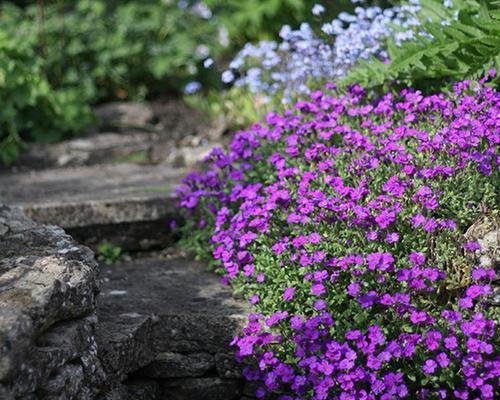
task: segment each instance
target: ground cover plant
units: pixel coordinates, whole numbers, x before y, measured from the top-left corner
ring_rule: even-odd
[[[486,83],[495,77],[494,69],[478,83],[467,81],[455,83],[453,91],[425,96],[411,88],[374,97],[357,84],[342,92],[331,83],[324,91],[315,91],[282,114],[269,113],[265,121],[237,134],[228,151],[214,150],[201,171],[189,175],[178,192],[187,220],[184,243],[201,257],[210,258],[216,271],[254,306],[243,334],[233,340],[247,380],[259,382],[258,398],[276,395],[282,399],[495,399],[499,394],[498,311],[488,305],[496,275],[491,261],[480,263],[476,255],[482,245],[463,234],[482,217],[498,222],[500,115],[500,93]]]

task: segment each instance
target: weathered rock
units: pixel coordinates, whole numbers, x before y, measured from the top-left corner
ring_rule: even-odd
[[[150,316],[154,322],[151,335],[156,352],[204,353],[229,352],[229,343],[240,330],[248,310],[246,306],[233,298],[230,288],[222,286],[214,274],[206,271],[198,263],[180,258],[175,258],[170,260],[142,259],[102,267],[102,275],[104,279],[102,294],[98,309],[99,320],[108,322],[119,321],[126,315],[132,313],[139,316]]]
[[[96,315],[91,315],[83,319],[67,320],[53,325],[39,336],[36,341],[38,347],[44,349],[57,349],[63,362],[77,358],[79,354],[84,353],[87,348],[94,346],[94,330],[93,328],[97,321]]]
[[[16,164],[24,168],[37,169],[44,168],[85,166],[123,162],[127,161],[141,163],[153,162],[153,151],[163,142],[162,136],[157,133],[132,131],[119,133],[109,132],[95,134],[54,144],[32,144],[26,152],[22,153]],[[166,155],[157,154],[162,157],[156,161],[162,160]]]
[[[206,137],[206,138],[217,139],[224,129],[220,127],[220,123],[211,124],[204,115],[194,108],[187,105],[182,99],[171,98],[169,99],[155,101],[151,103],[157,123],[156,128],[164,133],[174,140],[178,141],[189,136]]]
[[[121,313],[112,318],[108,315],[100,313],[100,317],[101,321],[98,326],[97,337],[97,341],[99,352],[99,356],[107,375],[108,379],[118,382],[122,381],[126,378],[128,373],[135,371],[151,362],[155,356],[152,337],[152,318],[146,315],[141,315],[132,313]],[[109,292],[108,296],[115,296],[123,301],[128,302],[127,298],[118,293]]]
[[[478,242],[481,248],[473,252],[468,252],[481,267],[486,268],[497,268],[500,264],[500,218],[485,214],[478,219],[465,233],[465,240],[473,242]],[[486,301],[493,306],[500,307],[500,280],[492,281],[492,293],[487,297]]]
[[[137,373],[141,376],[152,378],[173,378],[196,377],[201,377],[214,368],[215,364],[214,356],[206,353],[181,354],[177,353],[165,352],[167,353],[160,353],[155,357],[154,361]]]
[[[98,106],[93,109],[100,122],[101,128],[106,129],[149,128],[153,120],[154,114],[150,105],[146,103],[120,102],[110,102]]]
[[[78,393],[79,398],[85,399],[83,392],[90,394],[98,376],[98,361],[95,355],[96,349],[93,340],[95,300],[98,290],[98,273],[93,254],[90,250],[78,245],[61,229],[54,226],[41,226],[28,219],[18,210],[0,205],[0,223],[3,228],[0,235],[0,381],[9,396],[26,399],[42,393],[42,398],[71,399]]]
[[[153,400],[160,399],[160,386],[159,382],[151,379],[133,379],[125,382],[124,384],[126,388],[127,392],[127,396],[128,400]]]
[[[93,254],[89,249],[79,246],[61,229],[54,226],[35,226],[18,212],[0,206],[0,219],[9,220],[8,231],[1,236],[0,253],[3,257],[0,261],[0,307],[29,316],[35,330],[40,330],[60,320],[81,316],[93,310],[97,284],[97,269]],[[26,229],[18,228],[24,220],[27,224]]]
[[[480,244],[480,249],[476,251],[474,255],[478,260],[481,266],[487,268],[491,268],[500,263],[500,219],[487,215],[483,215],[468,229],[465,235],[467,241],[476,241]]]
[[[162,394],[169,400],[219,400],[232,400],[241,398],[242,389],[242,385],[240,381],[236,380],[228,380],[217,378],[190,378],[186,379],[180,379],[162,382]]]
[[[69,400],[75,398],[80,393],[83,388],[84,380],[84,375],[83,366],[76,364],[67,364],[55,371],[55,376],[46,383],[42,391],[44,399],[54,399]],[[81,396],[79,398],[83,399]]]
[[[66,229],[79,240],[78,235],[94,243],[111,238],[95,237],[100,233],[99,228],[121,224],[130,226],[138,224],[142,226],[141,234],[150,233],[145,237],[128,236],[124,245],[144,240],[149,245],[164,243],[168,235],[158,234],[158,224],[162,224],[164,232],[168,232],[168,223],[177,213],[175,206],[176,201],[174,192],[180,178],[186,173],[181,170],[173,170],[167,166],[148,167],[130,164],[99,166],[60,170],[49,170],[37,172],[0,175],[0,201],[21,207],[27,215],[39,222],[56,224]],[[123,243],[112,243],[119,246]]]
[[[25,357],[33,339],[33,328],[31,319],[27,316],[15,310],[11,310],[5,307],[0,307],[0,342],[1,346],[0,351],[0,382],[12,380],[18,371],[19,361]]]
[[[216,368],[218,376],[225,378],[242,378],[242,366],[237,362],[235,353],[216,353],[215,358]]]
[[[181,147],[172,149],[170,152],[166,153],[167,155],[166,162],[170,163],[174,168],[191,168],[205,159],[215,147],[219,146],[215,143],[192,147]]]

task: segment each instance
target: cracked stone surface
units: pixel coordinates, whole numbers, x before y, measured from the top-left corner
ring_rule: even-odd
[[[134,400],[138,398],[151,399],[241,399],[243,389],[240,368],[234,361],[229,344],[234,336],[239,333],[248,313],[247,305],[233,298],[231,289],[220,284],[218,277],[199,263],[185,258],[178,252],[154,253],[148,258],[134,258],[109,266],[97,266],[91,250],[78,244],[60,228],[52,225],[40,225],[24,215],[21,210],[0,205],[0,399],[21,399],[99,399]]]
[[[151,258],[135,260],[110,266],[102,266],[103,285],[98,307],[98,316],[100,323],[97,336],[99,348],[103,355],[103,363],[110,374],[121,375],[145,366],[142,376],[153,377],[162,375],[160,366],[170,365],[172,370],[163,374],[191,376],[213,369],[215,362],[214,354],[230,352],[229,343],[242,326],[247,312],[246,306],[233,298],[231,290],[221,285],[214,274],[206,271],[199,263],[181,258],[175,258],[167,260]],[[147,374],[148,370],[155,369],[155,373]],[[188,356],[176,355],[171,353],[189,354]],[[209,357],[198,353],[209,353]]]
[[[168,234],[168,223],[177,216],[174,192],[180,180],[185,174],[184,170],[170,168],[166,166],[143,166],[132,164],[111,165],[37,171],[0,175],[0,202],[19,207],[31,218],[41,223],[54,224],[62,227],[80,242],[96,247],[101,242],[106,240],[127,250],[143,250],[167,245],[172,239]],[[157,234],[159,230],[165,231],[164,235]],[[3,228],[0,223],[0,233]]]
[[[4,391],[7,397],[26,398],[35,395],[46,399],[87,398],[93,393],[91,388],[100,377],[99,364],[96,355],[94,331],[95,325],[95,303],[98,290],[98,270],[93,254],[89,249],[79,245],[59,227],[38,225],[22,214],[19,210],[0,205],[0,312],[0,393]]]

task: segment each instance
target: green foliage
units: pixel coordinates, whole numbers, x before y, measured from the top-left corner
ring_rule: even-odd
[[[207,3],[216,10],[220,10],[221,19],[229,31],[231,37],[236,43],[241,45],[250,40],[275,38],[282,26],[286,24],[296,26],[303,22],[309,22],[318,18],[312,15],[311,10],[315,3],[321,3],[317,0],[208,0]],[[338,0],[328,4],[326,18],[329,16],[333,17],[341,11],[348,10],[355,8],[350,0]]]
[[[79,100],[76,92],[69,90],[53,90],[44,74],[40,63],[36,62],[34,56],[29,47],[15,41],[4,32],[0,31],[0,102],[2,106],[0,110],[0,163],[9,164],[15,160],[21,147],[23,139],[28,139],[46,142],[59,140],[81,129],[91,118],[89,108]]]
[[[275,112],[282,110],[282,105],[277,100],[277,98],[265,98],[262,96],[256,95],[243,88],[233,87],[227,91],[217,91],[213,90],[203,95],[197,94],[185,97],[186,102],[194,108],[199,110],[211,119],[215,119],[223,115],[227,126],[234,130],[246,128],[257,121],[263,118],[266,114],[272,110]]]
[[[421,0],[423,11],[419,15],[422,25],[415,41],[408,41],[399,46],[389,42],[389,57],[392,61],[389,65],[375,59],[363,62],[349,74],[344,83],[359,83],[367,87],[373,87],[394,81],[411,85],[424,90],[434,89],[453,80],[477,79],[490,69],[500,65],[500,1],[454,0],[455,7],[451,9],[445,8],[442,2],[437,0]],[[498,85],[499,77],[492,83]],[[458,13],[458,18],[454,19],[454,13]]]
[[[142,98],[148,94],[181,89],[194,74],[207,54],[199,48],[201,44],[207,46],[211,56],[216,56],[221,48],[217,41],[217,22],[212,19],[204,19],[190,11],[179,8],[176,1],[171,0],[110,2],[101,0],[79,0],[71,7],[62,2],[47,2],[43,10],[43,20],[40,16],[41,10],[35,5],[23,10],[13,6],[4,6],[3,11],[4,15],[0,29],[17,33],[18,41],[28,43],[40,56],[43,68],[51,84],[56,87],[78,87],[81,96],[91,102],[113,99]]]
[[[0,112],[0,163],[8,164],[15,160],[24,141],[53,142],[81,131],[91,120],[90,105],[109,99],[137,99],[163,92],[180,90],[200,69],[207,73],[200,65],[207,51],[215,58],[223,48],[216,39],[219,27],[216,20],[203,18],[192,11],[179,8],[174,0],[129,1],[80,0],[71,3],[56,0],[27,4],[22,8],[5,1],[0,6],[0,98],[2,105]],[[212,69],[212,75],[219,75]],[[210,79],[205,76],[199,80]]]
[[[98,248],[98,258],[97,256],[98,261],[106,264],[107,265],[111,265],[117,262],[122,256],[122,249],[119,247],[107,242],[103,242],[105,243],[100,244]]]

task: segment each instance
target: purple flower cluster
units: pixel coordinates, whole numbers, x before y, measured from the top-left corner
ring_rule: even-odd
[[[440,399],[495,399],[499,394],[500,363],[497,329],[498,314],[487,304],[496,272],[467,256],[465,250],[477,250],[479,244],[465,242],[463,232],[483,212],[497,208],[495,193],[498,177],[500,133],[500,94],[483,83],[477,84],[467,81],[456,84],[452,93],[427,96],[408,89],[397,95],[390,93],[374,100],[359,86],[351,87],[345,94],[335,92],[335,85],[327,85],[328,91],[316,91],[282,115],[268,114],[266,122],[236,134],[229,151],[215,150],[208,158],[205,171],[188,176],[178,193],[189,220],[190,233],[195,229],[202,241],[191,245],[210,249],[224,280],[241,289],[255,308],[241,336],[233,340],[247,380],[260,382],[259,399],[275,393],[281,400]]]

